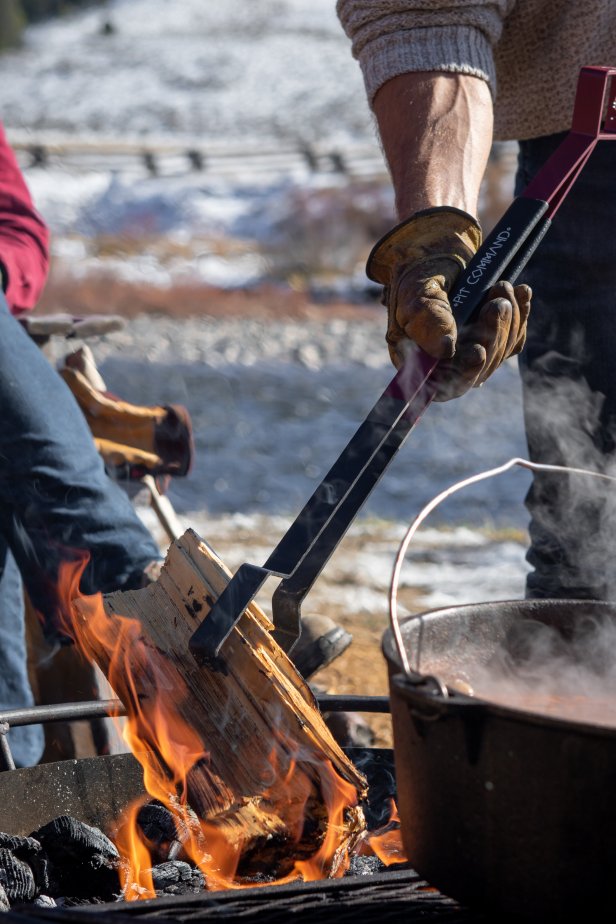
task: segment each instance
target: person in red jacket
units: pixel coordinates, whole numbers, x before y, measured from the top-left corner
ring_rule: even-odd
[[[60,604],[56,588],[59,564],[81,550],[90,555],[81,583],[83,593],[105,592],[141,586],[150,565],[161,558],[159,549],[135,512],[125,492],[108,477],[85,420],[70,391],[18,321],[18,317],[34,307],[46,280],[49,263],[49,232],[41,216],[37,213],[14,154],[0,125],[0,268],[2,289],[0,305],[0,710],[32,705],[32,696],[27,675],[22,581],[49,637],[61,640],[57,627]],[[10,743],[17,766],[33,765],[41,758],[44,740],[40,726],[11,729]]]
[[[10,312],[14,315],[18,315],[34,307],[42,291],[47,277],[49,265],[49,232],[43,220],[34,208],[29,192],[15,156],[6,139],[4,128],[0,124],[0,272],[2,276],[2,287]]]

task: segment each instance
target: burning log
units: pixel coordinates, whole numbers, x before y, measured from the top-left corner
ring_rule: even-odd
[[[103,598],[80,598],[74,601],[74,625],[70,628],[86,655],[97,662],[128,711],[127,741],[142,764],[148,793],[169,808],[190,833],[181,850],[203,870],[209,888],[227,884],[235,878],[258,875],[315,878],[343,874],[349,851],[366,826],[356,801],[365,795],[366,780],[339,748],[321,717],[311,691],[271,635],[272,625],[257,604],[250,605],[221,649],[226,672],[216,674],[198,665],[189,652],[188,641],[230,578],[229,570],[191,529],[171,545],[159,581],[142,590],[111,594]],[[140,868],[153,865],[147,851]]]

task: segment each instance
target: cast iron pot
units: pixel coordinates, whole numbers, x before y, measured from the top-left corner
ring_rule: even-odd
[[[571,916],[613,912],[616,902],[613,879],[616,860],[616,728],[565,720],[508,708],[445,689],[427,676],[446,659],[461,668],[478,657],[488,660],[498,646],[507,645],[528,619],[557,628],[566,641],[588,618],[616,623],[616,606],[601,602],[545,600],[489,603],[440,609],[407,619],[401,625],[403,644],[413,668],[406,676],[391,628],[384,634],[383,649],[388,665],[398,799],[404,845],[412,865],[435,887],[468,905],[545,920],[571,920]],[[420,665],[414,660],[420,646]]]

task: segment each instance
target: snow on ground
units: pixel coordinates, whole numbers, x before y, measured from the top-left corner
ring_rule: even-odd
[[[208,140],[239,141],[243,144],[330,140],[340,142],[373,136],[359,68],[350,55],[350,45],[337,20],[334,0],[229,0],[224,4],[191,0],[113,0],[102,10],[97,8],[28,29],[25,48],[0,58],[3,120],[10,127],[89,133],[128,138],[183,136]],[[102,34],[102,21],[108,20],[116,27],[113,35]]]
[[[251,285],[268,276],[283,279],[295,273],[343,277],[342,287],[360,297],[366,286],[363,264],[377,226],[384,230],[394,221],[393,198],[365,97],[360,70],[336,16],[334,0],[233,0],[221,5],[198,0],[112,0],[108,4],[27,29],[24,47],[0,57],[3,91],[0,112],[10,139],[24,143],[59,139],[69,145],[86,140],[140,147],[174,143],[180,152],[196,148],[205,152],[205,171],[191,171],[188,160],[177,155],[157,159],[157,176],[151,176],[142,158],[53,155],[46,167],[30,167],[28,154],[21,154],[35,201],[52,228],[56,266],[65,273],[79,275],[101,269],[117,277],[164,286],[185,282],[228,286]],[[325,159],[315,172],[299,153],[308,146],[344,155],[358,146],[372,150],[372,167],[351,182]],[[102,255],[93,242],[107,236],[144,243],[141,256],[129,245],[119,259]],[[216,155],[225,150],[246,155],[220,161]],[[264,169],[265,154],[281,165],[279,170]],[[113,24],[112,35],[101,29],[104,22]]]
[[[195,319],[139,318],[93,347],[109,389],[138,403],[185,403],[195,426],[196,456],[194,473],[174,486],[174,497],[183,509],[195,509],[194,491],[205,495],[209,512],[262,512],[290,514],[301,507],[394,374],[383,346],[383,318],[368,311],[365,318],[317,320]],[[367,514],[389,519],[410,520],[432,497],[455,481],[525,453],[517,367],[511,360],[492,377],[488,387],[476,389],[458,401],[432,405],[396,457],[366,507]],[[452,497],[432,515],[435,522],[454,521],[523,528],[526,523],[522,500],[528,481],[528,474],[515,472],[477,485]]]

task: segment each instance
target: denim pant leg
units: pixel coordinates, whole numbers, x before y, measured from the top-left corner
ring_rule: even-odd
[[[84,418],[68,387],[9,312],[4,297],[0,299],[0,530],[13,554],[33,604],[48,622],[53,621],[57,606],[56,585],[60,561],[71,557],[71,550],[84,550],[91,556],[80,586],[84,592],[107,591],[136,585],[146,564],[161,556],[158,548],[125,494],[107,475]]]
[[[616,211],[616,151],[610,143],[599,143],[520,280],[531,285],[533,296],[526,348],[520,356],[525,422],[530,458],[538,462],[588,468],[616,474],[616,237],[613,230]],[[535,474],[526,502],[530,515],[530,547],[527,557],[533,569],[527,578],[528,597],[609,598],[616,594],[616,558],[611,550],[616,524],[616,487],[581,476],[541,474]],[[517,186],[519,193],[565,136],[558,135],[521,142]]]
[[[26,668],[26,653],[23,587],[16,564],[6,544],[0,536],[0,709],[13,709],[33,706],[33,699]],[[14,760],[18,767],[35,765],[40,759],[44,746],[44,737],[42,727],[38,725],[11,729],[9,733],[9,741]]]

